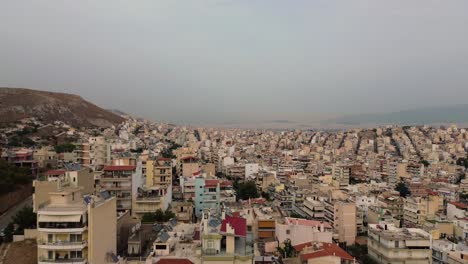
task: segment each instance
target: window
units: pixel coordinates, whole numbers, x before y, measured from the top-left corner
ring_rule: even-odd
[[[395,248],[399,248],[399,241],[395,241]]]
[[[290,230],[288,230],[290,229],[286,230],[286,234],[289,235],[290,235]]]
[[[167,246],[165,245],[156,245],[155,248],[156,246],[156,250],[166,250]]]
[[[75,259],[82,258],[82,251],[70,251],[70,258]]]
[[[53,251],[48,251],[48,259],[53,259]]]

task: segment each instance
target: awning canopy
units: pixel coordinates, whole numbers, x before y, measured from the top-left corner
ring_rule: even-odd
[[[38,222],[80,222],[81,216],[82,215],[38,215]]]

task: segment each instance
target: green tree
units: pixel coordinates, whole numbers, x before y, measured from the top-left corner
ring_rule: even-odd
[[[160,223],[169,221],[171,218],[175,218],[176,216],[172,211],[168,209],[165,211],[159,209],[152,213],[145,213],[142,218],[142,222],[147,223],[149,223],[160,222]]]
[[[3,160],[0,160],[0,194],[8,193],[9,192],[14,191],[17,185],[25,185],[30,184],[32,180],[30,176],[30,170],[26,168],[14,166]]]
[[[262,198],[263,198],[268,201],[271,201],[272,200],[270,194],[270,193],[262,191],[261,194]]]
[[[75,150],[76,146],[74,144],[70,143],[66,143],[64,144],[56,145],[55,147],[55,151],[58,153],[64,153],[73,152]]]
[[[289,239],[288,239],[283,242],[283,247],[278,247],[277,249],[279,253],[280,253],[283,258],[289,258],[293,257],[295,253],[295,249],[294,248],[291,244],[291,240]]]
[[[411,194],[410,190],[408,188],[404,182],[399,182],[396,187],[395,190],[397,190],[400,194],[400,196],[405,198]]]
[[[238,199],[247,200],[250,198],[257,198],[260,196],[255,182],[251,181],[248,181],[243,183],[235,182],[233,186],[236,192],[237,198]]]
[[[17,213],[13,218],[13,223],[17,225],[17,227],[16,231],[22,233],[25,229],[30,228],[34,228],[36,225],[37,220],[37,216],[35,212],[34,214],[32,207],[24,207],[24,208],[17,212]]]
[[[426,168],[430,166],[430,163],[426,160],[421,160],[421,164],[423,164]]]

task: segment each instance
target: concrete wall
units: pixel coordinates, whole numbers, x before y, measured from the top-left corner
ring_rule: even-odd
[[[88,249],[88,258],[90,264],[106,263],[107,257],[107,253],[112,252],[116,255],[117,233],[116,201],[117,198],[113,197],[99,204],[92,203],[88,205],[89,218]]]

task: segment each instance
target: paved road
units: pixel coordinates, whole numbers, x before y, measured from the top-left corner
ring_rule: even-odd
[[[25,200],[21,202],[15,206],[11,208],[6,212],[0,216],[0,230],[6,227],[11,221],[13,217],[18,211],[27,206],[32,207],[32,195]]]

